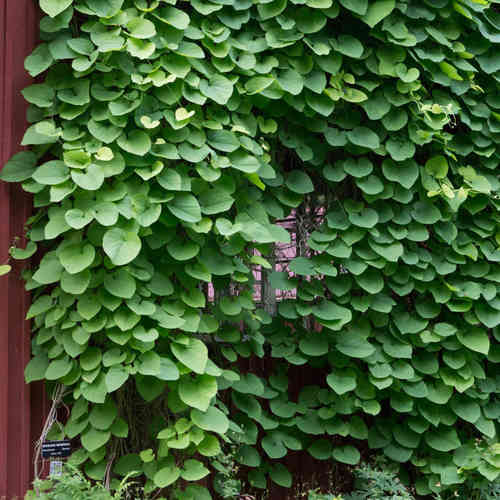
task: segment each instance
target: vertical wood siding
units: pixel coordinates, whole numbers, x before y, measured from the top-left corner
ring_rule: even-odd
[[[29,297],[25,290],[19,274],[25,264],[14,262],[12,272],[0,278],[0,497],[5,496],[9,499],[15,496],[22,498],[31,479],[33,442],[41,422],[43,407],[43,392],[33,390],[37,419],[31,420],[30,388],[24,384],[23,371],[30,354],[30,337],[29,324],[24,319],[29,303]],[[34,0],[0,0],[0,168],[4,165],[10,156],[20,149],[19,144],[26,127],[26,104],[19,91],[30,83],[30,77],[24,72],[24,59],[34,47],[38,34],[38,14]],[[24,223],[31,213],[31,200],[19,187],[0,182],[0,264],[8,260],[8,251],[15,238],[22,236]],[[20,240],[21,245],[26,242]]]

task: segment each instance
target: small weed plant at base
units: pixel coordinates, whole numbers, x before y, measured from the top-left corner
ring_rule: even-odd
[[[311,490],[308,496],[308,500],[415,500],[406,487],[400,481],[393,467],[384,460],[378,459],[375,464],[363,464],[354,470],[355,483],[354,484],[354,491],[337,496],[327,493],[321,493],[317,490]]]
[[[55,477],[35,480],[33,484],[34,488],[25,494],[25,500],[146,500],[148,497],[141,493],[126,476],[117,486],[116,491],[111,491],[106,488],[102,482],[92,482],[85,478],[81,472],[69,465],[64,465],[61,474]],[[131,496],[131,491],[139,491],[139,494]]]
[[[232,454],[221,454],[213,460],[212,465],[217,472],[215,474],[213,484],[214,490],[222,499],[239,500],[241,497],[241,491],[242,487],[241,480],[237,479],[236,475],[239,470]]]
[[[345,500],[415,500],[415,499],[393,471],[378,469],[368,464],[366,464],[355,470],[355,491],[349,495],[345,495]]]
[[[308,495],[307,500],[343,500],[343,497],[339,495],[335,495],[326,493],[322,493],[317,490],[313,490],[308,493]]]
[[[500,500],[500,481],[496,480],[488,483],[484,483],[480,486],[474,487],[469,484],[464,485],[454,491],[453,491],[435,495],[435,500],[453,500],[457,499],[464,500]]]

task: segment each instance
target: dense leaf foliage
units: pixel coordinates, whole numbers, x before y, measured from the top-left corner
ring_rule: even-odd
[[[499,141],[500,137],[500,15],[495,1],[475,0],[40,0],[42,42],[26,60],[26,70],[39,81],[24,90],[30,124],[21,143],[31,148],[12,157],[1,176],[33,194],[37,213],[29,220],[28,248],[11,250],[14,258],[28,258],[40,247],[41,264],[25,271],[26,287],[33,292],[33,359],[26,368],[27,381],[43,379],[66,386],[72,411],[63,433],[81,440],[82,449],[73,456],[91,478],[103,478],[111,467],[118,478],[134,470],[145,477],[147,492],[171,486],[176,499],[209,498],[208,490],[196,484],[180,488],[181,480],[196,482],[210,473],[210,458],[220,454],[221,439],[239,442],[238,461],[247,468],[250,485],[265,489],[268,479],[289,488],[293,478],[281,460],[291,451],[304,450],[317,459],[356,464],[367,450],[379,451],[417,476],[417,492],[423,495],[464,482],[469,476],[494,480],[500,472],[500,453],[496,442],[500,410],[500,263]],[[293,370],[312,373],[312,382],[298,388],[288,382]],[[297,252],[286,266],[275,255],[292,240]]]

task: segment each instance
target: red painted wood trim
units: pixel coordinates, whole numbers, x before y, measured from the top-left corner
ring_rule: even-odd
[[[22,498],[30,482],[32,467],[31,455],[33,446],[30,397],[30,388],[24,384],[23,371],[30,355],[30,328],[24,317],[29,304],[29,296],[25,291],[19,272],[25,264],[13,262],[13,269],[9,275],[0,278],[0,497],[5,496],[9,499],[15,496]],[[0,0],[0,167],[4,164],[12,154],[20,149],[19,144],[26,127],[25,111],[27,106],[19,91],[29,84],[31,79],[24,71],[24,59],[34,47],[38,36],[38,15],[36,3],[32,0]],[[8,250],[15,238],[22,236],[24,224],[31,211],[31,200],[19,186],[1,183],[0,188],[0,263],[5,263],[8,257]],[[38,411],[43,411],[43,405],[38,402]]]

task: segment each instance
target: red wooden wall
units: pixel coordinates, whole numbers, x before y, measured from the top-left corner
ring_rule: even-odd
[[[19,272],[26,263],[14,263],[12,272],[0,278],[0,498],[5,495],[8,500],[16,496],[22,498],[31,480],[33,445],[42,422],[43,408],[43,390],[39,387],[29,387],[24,384],[23,371],[30,355],[30,335],[29,324],[24,319],[29,302],[29,295],[25,292]],[[37,2],[30,0],[0,0],[0,167],[4,165],[10,156],[20,149],[19,144],[26,127],[25,113],[26,105],[19,91],[31,82],[24,70],[24,58],[32,51],[38,36],[38,16]],[[6,263],[9,249],[15,237],[22,236],[24,223],[31,212],[31,200],[19,187],[0,182],[0,264]]]

